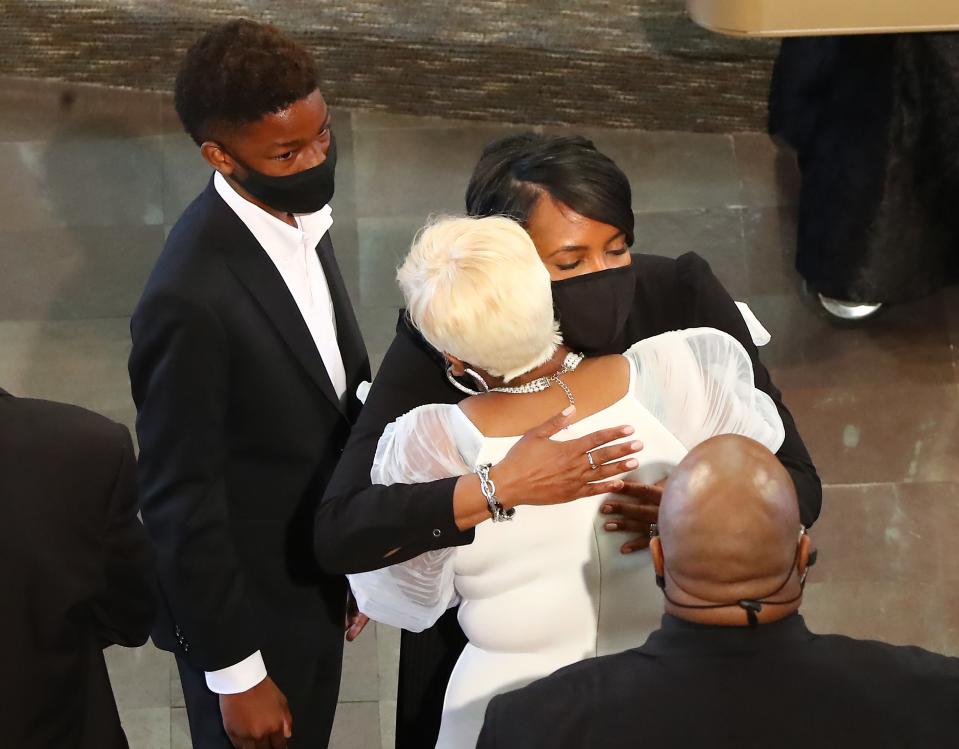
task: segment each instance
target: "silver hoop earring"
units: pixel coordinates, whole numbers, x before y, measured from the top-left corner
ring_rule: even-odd
[[[452,367],[448,366],[446,369],[446,376],[451,385],[459,391],[471,396],[480,395],[481,392],[472,390],[461,383],[452,375]],[[473,371],[467,370],[468,374]],[[475,376],[475,372],[471,374]]]
[[[469,368],[465,368],[465,373],[471,376],[478,384],[480,388],[480,393],[485,393],[489,392],[489,387],[485,380],[475,371]]]

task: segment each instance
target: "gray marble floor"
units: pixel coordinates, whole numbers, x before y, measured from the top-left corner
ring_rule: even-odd
[[[794,414],[826,484],[823,515],[814,532],[822,551],[804,606],[813,628],[916,644],[959,655],[959,564],[951,546],[959,527],[959,291],[954,289],[919,303],[893,308],[869,325],[853,329],[832,324],[805,298],[793,268],[797,174],[793,159],[758,133],[715,135],[589,129],[588,134],[625,169],[633,184],[638,250],[674,256],[693,249],[705,257],[734,295],[749,302],[775,336],[763,355]],[[0,385],[14,393],[72,402],[97,410],[132,427],[133,411],[125,367],[129,346],[128,317],[169,227],[210,176],[191,141],[179,131],[166,95],[0,79],[0,358]],[[389,344],[400,299],[392,276],[415,231],[430,213],[459,211],[470,169],[486,141],[517,128],[338,110],[333,120],[340,152],[333,238],[375,367]],[[187,749],[191,742],[172,658],[149,646],[107,651],[112,679],[133,749]],[[334,749],[390,747],[395,710],[398,634],[386,627],[372,628],[347,647]]]

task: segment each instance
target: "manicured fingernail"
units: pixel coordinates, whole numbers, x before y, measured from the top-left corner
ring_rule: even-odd
[[[620,551],[624,554],[630,554],[634,552],[636,550],[631,547],[625,547]]]
[[[602,514],[610,514],[614,511],[612,507],[608,505],[604,505],[601,509]]]
[[[625,435],[630,435],[634,433],[634,428],[630,426],[627,426],[623,428],[622,433]]]
[[[575,406],[571,405],[562,411],[562,415],[564,416],[568,416],[574,413],[575,411]]]
[[[638,461],[635,459],[630,459],[625,462],[625,467],[628,469],[633,469],[638,467]]]
[[[618,525],[617,523],[606,523],[604,527],[605,527],[605,530],[609,531],[613,531],[617,530],[619,526]]]
[[[639,441],[634,441],[628,446],[631,451],[637,452],[643,449],[643,443]]]

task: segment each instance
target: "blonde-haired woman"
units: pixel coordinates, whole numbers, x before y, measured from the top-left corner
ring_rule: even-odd
[[[474,748],[490,697],[526,684],[580,659],[637,646],[657,626],[661,608],[647,551],[621,555],[618,543],[602,530],[601,495],[557,506],[536,506],[535,497],[508,507],[495,496],[496,465],[524,432],[564,407],[575,408],[572,425],[556,439],[574,439],[600,428],[629,423],[643,438],[643,448],[626,478],[652,484],[663,479],[693,446],[715,434],[743,434],[776,451],[783,441],[783,424],[771,399],[754,387],[751,361],[739,341],[709,327],[668,333],[637,343],[623,355],[588,359],[564,346],[553,317],[549,275],[526,232],[509,218],[443,218],[422,229],[398,274],[412,323],[450,363],[450,377],[465,376],[478,394],[457,404],[420,406],[388,426],[380,440],[372,471],[374,484],[417,483],[478,471],[487,499],[473,544],[430,552],[401,564],[349,578],[362,610],[376,620],[415,631],[431,626],[450,606],[460,603],[459,619],[468,641],[448,684],[437,748]],[[583,471],[592,472],[592,456],[585,457]]]

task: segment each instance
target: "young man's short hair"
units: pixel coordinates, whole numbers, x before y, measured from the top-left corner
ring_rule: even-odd
[[[282,110],[318,89],[316,64],[311,54],[302,46],[285,35],[273,26],[241,19],[228,22],[209,31],[190,48],[177,74],[175,86],[175,107],[184,128],[198,145],[221,137],[232,129],[258,120],[265,116]]]

